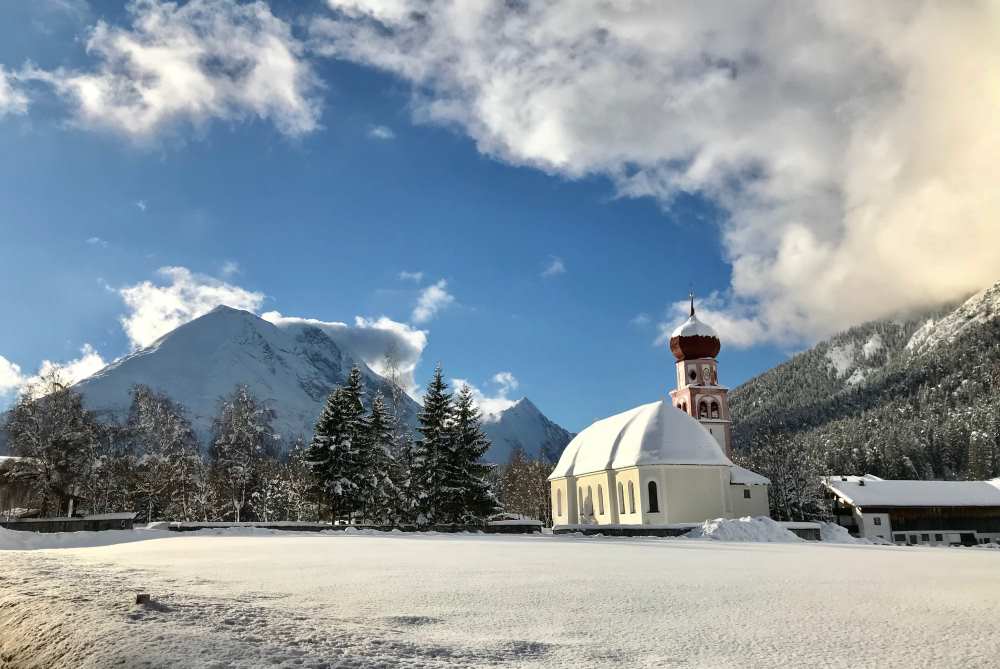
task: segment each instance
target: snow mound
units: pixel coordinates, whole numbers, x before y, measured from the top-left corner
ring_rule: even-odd
[[[748,517],[736,519],[727,519],[719,518],[705,521],[702,525],[688,532],[685,536],[689,538],[723,541],[744,542],[795,543],[803,540],[773,519],[764,516],[756,517]]]
[[[847,544],[872,544],[873,542],[867,539],[854,537],[850,535],[847,529],[834,523],[822,522],[817,522],[820,527],[820,531],[821,541],[830,543]]]
[[[94,547],[177,536],[173,532],[152,530],[120,530],[41,533],[0,528],[0,550],[27,550]]]

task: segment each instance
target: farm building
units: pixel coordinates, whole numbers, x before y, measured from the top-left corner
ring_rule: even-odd
[[[823,483],[831,499],[835,521],[857,536],[872,539],[879,538],[899,544],[950,545],[973,545],[981,543],[1000,543],[1000,479],[985,481],[938,481],[884,480],[871,475],[860,476],[836,476],[824,478]]]

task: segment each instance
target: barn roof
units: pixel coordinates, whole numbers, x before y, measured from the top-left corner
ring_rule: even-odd
[[[977,506],[1000,507],[1000,479],[985,481],[935,481],[883,480],[876,477],[835,476],[822,479],[824,485],[840,498],[852,505],[863,507],[934,507],[949,506],[964,507]]]

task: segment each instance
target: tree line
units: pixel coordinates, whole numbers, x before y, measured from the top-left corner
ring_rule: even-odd
[[[87,411],[79,394],[50,375],[22,393],[2,424],[10,452],[19,459],[6,462],[0,470],[9,499],[0,501],[0,506],[35,510],[41,516],[65,515],[73,504],[77,513],[137,512],[139,521],[334,521],[398,526],[478,523],[504,509],[507,495],[516,514],[525,508],[515,478],[527,474],[523,454],[509,465],[498,467],[481,462],[491,445],[481,428],[481,416],[468,386],[451,393],[439,366],[427,387],[414,433],[397,415],[398,397],[365,396],[360,369],[353,368],[345,383],[330,392],[309,442],[297,435],[281,437],[274,429],[275,412],[243,385],[221,399],[204,449],[182,405],[145,385],[132,388],[129,410],[121,421]],[[536,518],[548,513],[547,486],[544,506],[537,500],[530,507]]]

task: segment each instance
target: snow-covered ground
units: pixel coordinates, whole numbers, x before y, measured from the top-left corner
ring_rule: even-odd
[[[100,546],[0,551],[0,665],[50,667],[163,666],[186,667],[420,667],[493,666],[556,667],[995,666],[1000,652],[1000,619],[995,615],[1000,589],[1000,551],[807,543],[741,543],[692,539],[336,533],[288,533],[243,529],[176,534],[146,531],[35,538],[44,546]],[[133,605],[138,590],[153,595],[151,606]],[[0,529],[0,546],[14,546],[11,533]],[[21,536],[18,546],[27,549],[33,542]]]

